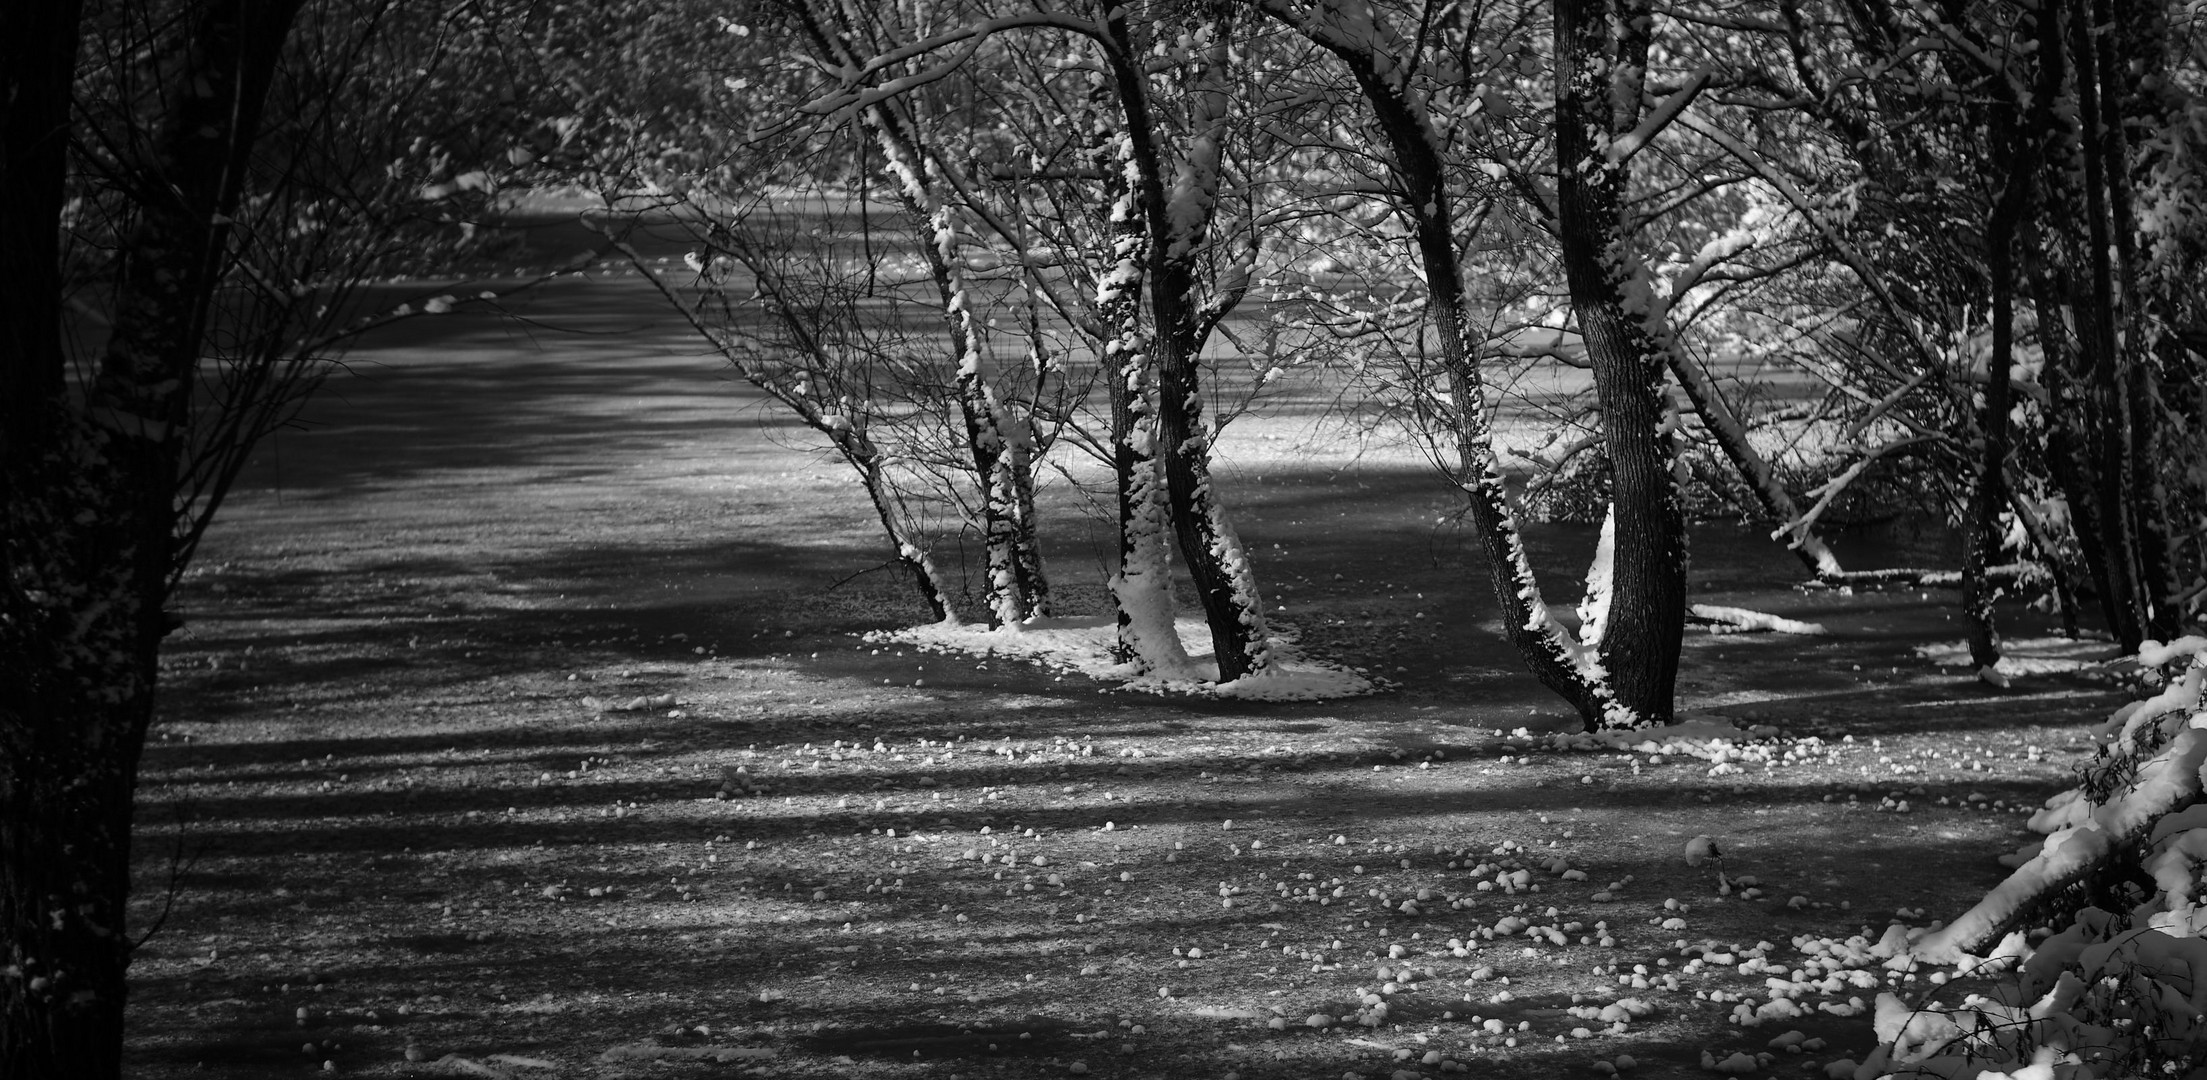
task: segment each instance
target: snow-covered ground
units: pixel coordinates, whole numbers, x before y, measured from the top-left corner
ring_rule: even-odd
[[[1053,670],[1088,676],[1128,690],[1265,701],[1320,700],[1358,696],[1380,689],[1384,682],[1363,671],[1307,657],[1297,648],[1290,634],[1277,632],[1271,639],[1273,663],[1266,672],[1225,683],[1217,682],[1215,656],[1209,650],[1189,649],[1187,664],[1145,672],[1112,657],[1117,627],[1113,616],[1051,617],[993,629],[984,625],[946,622],[866,635],[871,640],[909,644],[928,651],[973,656],[983,663],[996,658],[1032,662]],[[1176,619],[1175,630],[1183,643],[1208,641],[1209,635],[1202,618],[1186,616]]]

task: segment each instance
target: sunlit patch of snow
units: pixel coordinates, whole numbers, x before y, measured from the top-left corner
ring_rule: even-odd
[[[2118,648],[2105,639],[2050,637],[2046,638],[2008,639],[2002,642],[2003,655],[1997,667],[1998,674],[2009,676],[2036,675],[2086,670],[2101,666],[2123,655]],[[1953,642],[1916,646],[1917,654],[1941,667],[1972,668],[1967,642]]]
[[[992,659],[1016,659],[1117,684],[1119,689],[1249,700],[1326,700],[1364,695],[1383,689],[1382,682],[1352,668],[1304,656],[1289,636],[1276,634],[1269,639],[1273,663],[1263,672],[1222,684],[1216,681],[1216,662],[1210,652],[1188,652],[1184,663],[1163,665],[1147,673],[1112,659],[1117,627],[1113,616],[1039,618],[1020,625],[991,629],[980,625],[940,623],[866,634],[866,640],[914,645],[923,650]],[[1201,618],[1183,616],[1174,624],[1181,641],[1209,639],[1208,628]]]

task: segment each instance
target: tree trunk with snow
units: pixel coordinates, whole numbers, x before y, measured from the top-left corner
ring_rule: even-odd
[[[862,485],[895,551],[898,562],[906,571],[936,622],[953,621],[956,615],[945,583],[928,550],[906,521],[895,493],[885,477],[879,454],[868,447],[855,454],[847,452],[845,456],[860,470]]]
[[[1137,175],[1136,193],[1146,231],[1146,279],[1153,331],[1148,343],[1156,379],[1156,434],[1172,528],[1207,620],[1222,682],[1262,673],[1272,665],[1271,646],[1253,568],[1215,490],[1210,472],[1210,439],[1201,389],[1199,356],[1210,328],[1197,298],[1197,269],[1214,215],[1227,126],[1229,5],[1213,4],[1195,33],[1208,33],[1200,71],[1190,92],[1190,133],[1167,189],[1160,132],[1152,112],[1138,50],[1123,8],[1114,8],[1104,27],[1116,46],[1111,62]]]
[[[1189,660],[1176,631],[1167,542],[1168,524],[1161,469],[1152,451],[1157,436],[1152,388],[1153,362],[1141,324],[1141,295],[1147,247],[1147,227],[1137,195],[1141,180],[1126,136],[1108,129],[1101,131],[1095,161],[1110,202],[1108,222],[1113,261],[1098,281],[1093,304],[1102,338],[1100,354],[1110,411],[1110,445],[1117,498],[1118,566],[1109,583],[1117,608],[1115,647],[1118,661],[1135,665],[1142,672],[1179,669]]]
[[[1642,0],[1557,0],[1555,7],[1557,190],[1559,240],[1571,297],[1594,376],[1612,474],[1618,544],[1609,617],[1600,655],[1617,700],[1645,723],[1670,720],[1684,626],[1686,549],[1683,509],[1675,474],[1676,444],[1666,424],[1661,382],[1672,345],[1645,268],[1634,257],[1623,209],[1630,171],[1619,139],[1637,127],[1654,10]]]
[[[59,232],[73,68],[82,29],[76,4],[16,5],[0,25],[0,62],[6,105],[0,112],[0,235],[8,241],[11,278],[0,294],[0,327],[31,351],[10,353],[0,370],[0,486],[0,728],[0,1034],[0,1074],[12,1080],[103,1080],[119,1075],[130,942],[127,925],[132,799],[155,694],[167,585],[174,570],[178,472],[188,445],[189,394],[227,241],[225,222],[236,206],[270,77],[298,7],[296,0],[229,0],[196,6],[144,72],[159,89],[144,135],[120,160],[139,202],[115,269],[110,337],[81,396],[68,388],[58,332],[59,268],[51,238]]]
[[[954,390],[981,499],[987,606],[990,625],[1016,625],[1046,612],[1047,585],[1042,570],[1032,511],[1032,459],[1013,443],[1023,436],[1009,410],[998,400],[987,379],[984,334],[962,266],[956,217],[935,189],[926,161],[910,130],[910,121],[883,103],[865,110],[866,123],[883,148],[899,197],[920,233],[920,247],[938,296],[956,363]]]
[[[1538,680],[1573,706],[1589,729],[1622,718],[1590,653],[1554,616],[1545,603],[1509,504],[1507,488],[1489,425],[1484,378],[1475,341],[1445,169],[1425,107],[1405,84],[1402,46],[1367,5],[1307,12],[1284,0],[1265,0],[1263,10],[1335,55],[1348,68],[1379,124],[1401,192],[1402,209],[1412,222],[1427,288],[1426,311],[1448,380],[1455,465],[1452,478],[1463,492],[1506,637]]]

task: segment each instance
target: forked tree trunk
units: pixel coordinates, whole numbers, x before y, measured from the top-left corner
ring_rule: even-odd
[[[1108,234],[1113,247],[1113,263],[1098,284],[1095,308],[1103,339],[1101,362],[1111,414],[1111,449],[1117,494],[1118,566],[1109,584],[1117,607],[1116,658],[1144,672],[1181,669],[1189,659],[1176,631],[1166,536],[1169,529],[1160,468],[1153,452],[1156,438],[1152,389],[1153,362],[1140,323],[1141,288],[1146,257],[1146,227],[1136,195],[1139,185],[1130,149],[1122,136],[1107,134],[1107,148],[1096,156],[1111,203]]]
[[[1137,175],[1135,191],[1146,232],[1146,277],[1153,330],[1148,342],[1156,379],[1156,434],[1172,528],[1208,623],[1221,682],[1263,673],[1272,666],[1271,646],[1253,568],[1218,498],[1210,472],[1210,444],[1201,391],[1199,356],[1207,331],[1196,299],[1196,271],[1213,217],[1223,155],[1228,98],[1225,85],[1230,6],[1211,3],[1206,9],[1214,36],[1197,83],[1189,93],[1192,131],[1168,193],[1159,133],[1150,108],[1146,80],[1124,8],[1115,8],[1104,24],[1116,47],[1110,61]]]
[[[955,219],[936,187],[922,142],[908,115],[900,114],[888,100],[877,100],[859,109],[858,121],[884,151],[884,161],[902,205],[920,234],[918,247],[928,268],[955,358],[953,389],[981,502],[986,605],[990,625],[1015,625],[1044,612],[1047,596],[1033,517],[1031,461],[1014,447],[1018,422],[997,398],[986,377],[983,334],[963,272]],[[851,46],[851,25],[867,16],[864,10],[844,5],[827,14],[802,3],[787,6],[819,59],[854,70],[864,65]]]
[[[163,96],[136,103],[156,110],[144,138],[121,163],[139,201],[115,271],[110,339],[81,401],[65,388],[56,326],[58,263],[13,265],[30,276],[0,289],[0,326],[33,327],[26,342],[47,351],[11,355],[0,370],[5,427],[0,432],[0,700],[0,933],[0,1074],[12,1080],[105,1080],[119,1076],[130,943],[126,924],[133,795],[155,691],[166,587],[173,568],[177,484],[190,412],[188,394],[228,241],[224,222],[235,209],[268,84],[298,6],[297,0],[229,0],[199,5],[173,27],[176,39],[150,50],[145,80]],[[78,54],[79,9],[63,4],[10,6],[0,31],[6,100],[1,109],[0,238],[57,230],[72,81],[66,59]],[[29,258],[52,254],[50,243],[32,243]]]
[[[1643,0],[1556,0],[1555,15],[1559,239],[1572,302],[1592,367],[1612,473],[1618,542],[1609,617],[1599,654],[1618,702],[1646,723],[1669,721],[1684,627],[1686,551],[1683,509],[1674,471],[1677,446],[1666,426],[1660,386],[1671,344],[1644,268],[1632,256],[1623,211],[1630,170],[1615,144],[1637,124],[1653,11]]]

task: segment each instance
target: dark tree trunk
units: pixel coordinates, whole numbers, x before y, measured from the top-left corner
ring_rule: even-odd
[[[2155,332],[2138,279],[2139,259],[2132,178],[2133,157],[2125,119],[2136,117],[2139,94],[2131,57],[2152,54],[2139,30],[2146,6],[2125,0],[2092,0],[2091,15],[2099,105],[2098,129],[2103,143],[2107,205],[2113,243],[2117,306],[2113,308],[2123,350],[2120,369],[2129,424],[2126,428],[2130,529],[2135,545],[2141,620],[2148,635],[2166,642],[2181,633],[2180,613],[2172,601],[2178,590],[2170,544],[2166,490],[2160,479],[2164,426],[2153,347]]]
[[[2005,471],[2010,449],[2011,368],[2013,361],[2015,296],[2014,242],[2032,181],[2030,158],[2015,146],[2019,136],[2012,106],[1997,103],[1992,128],[1995,167],[1999,170],[1999,191],[1984,234],[1991,289],[1991,338],[1983,403],[1979,423],[1982,443],[1977,482],[1973,494],[1962,578],[1963,607],[1968,624],[1972,662],[1982,673],[1995,670],[2001,654],[1994,613],[1997,591],[1985,571],[1997,561],[2001,540],[2000,513],[2010,500]]]
[[[62,392],[60,239],[65,177],[71,137],[71,102],[78,48],[80,0],[55,0],[51,3],[0,4],[0,284],[0,413],[0,451],[12,455],[43,443],[37,435],[47,403]]]
[[[2088,375],[2081,370],[2083,351],[2065,328],[2063,297],[2071,293],[2055,265],[2041,265],[2031,275],[2043,363],[2042,382],[2048,397],[2047,431],[2044,452],[2049,477],[2067,502],[2078,549],[2103,623],[2114,633],[2124,620],[2111,556],[2104,545],[2106,536],[2099,490],[2092,480],[2092,403],[2085,389]],[[2057,262],[2058,254],[2042,249],[2037,255],[2042,264]]]
[[[1403,210],[1412,220],[1427,289],[1426,312],[1434,331],[1449,382],[1456,463],[1451,478],[1463,492],[1505,636],[1538,681],[1572,705],[1590,730],[1602,724],[1610,702],[1606,686],[1588,673],[1576,644],[1549,617],[1507,500],[1504,479],[1488,425],[1483,374],[1475,347],[1454,224],[1454,205],[1426,118],[1398,81],[1380,73],[1372,41],[1336,33],[1324,23],[1299,21],[1291,8],[1267,4],[1267,12],[1297,28],[1337,56],[1349,69],[1379,124],[1401,192]]]
[[[81,401],[66,389],[54,321],[58,266],[27,261],[56,249],[35,237],[22,265],[31,288],[0,302],[11,339],[50,351],[11,354],[0,374],[7,412],[0,451],[6,498],[0,521],[0,678],[9,690],[0,700],[0,925],[8,936],[0,968],[0,1074],[12,1080],[102,1080],[119,1075],[129,943],[126,934],[132,801],[139,759],[152,711],[166,587],[173,569],[177,490],[193,376],[227,246],[226,225],[238,201],[266,90],[298,6],[297,0],[218,0],[197,6],[177,27],[174,45],[145,51],[160,98],[128,104],[156,110],[143,136],[118,163],[136,205],[115,267],[111,335]],[[70,93],[63,57],[76,54],[77,11],[62,5],[11,5],[4,30],[9,86],[2,235],[16,260],[15,238],[58,233],[59,149],[44,141],[66,137],[54,124]]]
[[[1208,330],[1196,297],[1196,264],[1209,228],[1217,176],[1194,178],[1201,205],[1187,216],[1170,213],[1157,127],[1150,107],[1135,41],[1123,13],[1104,24],[1114,40],[1113,76],[1138,174],[1136,193],[1146,230],[1147,284],[1152,322],[1150,369],[1156,373],[1156,429],[1172,529],[1206,617],[1222,682],[1262,672],[1271,666],[1270,647],[1261,604],[1245,552],[1228,524],[1209,472],[1210,449],[1201,390],[1199,355]],[[1222,137],[1223,116],[1198,116],[1191,145]],[[1214,52],[1223,54],[1229,6],[1213,3],[1204,9],[1219,22]],[[1190,93],[1193,100],[1225,92],[1207,84]],[[1219,55],[1206,79],[1217,81]],[[1183,152],[1201,158],[1200,146],[1192,145]]]
[[[1669,722],[1684,626],[1686,561],[1684,518],[1673,469],[1677,450],[1665,423],[1661,384],[1669,345],[1643,274],[1631,261],[1623,213],[1630,168],[1613,150],[1615,140],[1636,127],[1641,87],[1635,73],[1644,71],[1653,12],[1642,0],[1556,0],[1555,19],[1558,231],[1569,290],[1593,372],[1612,473],[1617,542],[1611,605],[1600,653],[1617,700],[1644,722]]]
[[[2123,168],[2121,161],[2109,161],[2110,145],[2100,101],[2103,83],[2099,52],[2092,39],[2094,21],[2087,3],[2065,4],[2070,59],[2074,61],[2087,240],[2084,255],[2089,275],[2089,293],[2070,305],[2079,325],[2079,346],[2086,360],[2086,393],[2094,423],[2091,430],[2094,497],[2099,509],[2100,545],[2105,554],[2112,630],[2126,650],[2134,650],[2148,635],[2148,609],[2133,500],[2136,471],[2132,456],[2133,401],[2119,339],[2125,319],[2117,289],[2112,235],[2125,224],[2111,220],[2110,170]]]

